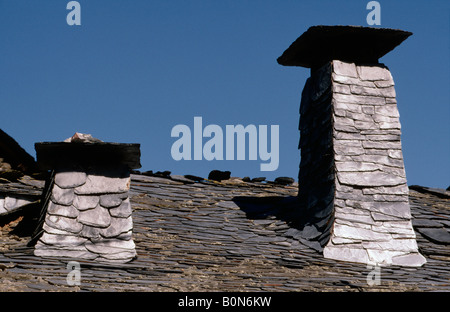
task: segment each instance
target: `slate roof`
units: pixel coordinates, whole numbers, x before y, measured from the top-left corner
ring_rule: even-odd
[[[450,245],[444,242],[448,239],[450,226],[450,196],[448,191],[415,187],[410,188],[410,200],[414,226],[420,251],[427,259],[427,263],[421,268],[409,268],[393,266],[380,268],[380,285],[369,286],[366,278],[373,268],[360,264],[325,259],[321,254],[302,243],[297,234],[298,230],[290,226],[290,210],[298,192],[296,184],[288,186],[265,182],[244,182],[240,179],[233,178],[219,182],[204,180],[195,182],[182,176],[171,176],[161,177],[132,174],[130,196],[133,210],[134,236],[138,258],[127,264],[108,264],[81,260],[81,286],[69,286],[66,281],[69,259],[40,258],[33,255],[33,247],[28,247],[33,224],[31,217],[17,214],[0,220],[0,291],[75,291],[79,290],[90,291],[374,291],[450,291]]]

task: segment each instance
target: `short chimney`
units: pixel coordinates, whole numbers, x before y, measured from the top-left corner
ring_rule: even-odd
[[[44,203],[45,217],[34,252],[36,256],[77,258],[107,262],[118,262],[122,263],[130,261],[136,257],[135,245],[132,238],[132,211],[128,194],[130,186],[130,169],[140,168],[140,144],[105,143],[89,135],[77,133],[73,137],[63,142],[44,142],[35,144],[38,166],[45,170],[52,170],[53,174],[48,189],[48,194]]]
[[[301,35],[278,59],[279,64],[287,66],[298,66],[311,68],[311,77],[307,79],[302,95],[300,110],[300,140],[301,158],[299,174],[299,208],[307,218],[303,231],[305,238],[320,246],[325,258],[379,265],[421,266],[427,261],[419,252],[411,222],[411,216],[408,198],[409,192],[405,174],[400,137],[401,132],[393,79],[389,70],[385,65],[379,63],[378,59],[393,49],[412,34],[401,30],[350,26],[313,26]]]

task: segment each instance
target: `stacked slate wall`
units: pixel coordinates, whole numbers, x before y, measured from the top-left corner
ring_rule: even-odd
[[[412,225],[400,137],[401,132],[393,79],[388,69],[381,64],[367,65],[357,65],[334,60],[313,71],[311,77],[306,84],[302,96],[300,129],[301,133],[301,160],[299,178],[299,199],[303,210],[309,212],[309,223],[313,225],[305,234],[316,233],[305,238],[317,241],[323,249],[324,256],[332,259],[383,265],[395,264],[409,266],[419,266],[425,263],[425,258],[419,254]]]
[[[299,148],[301,152],[301,160],[299,174],[299,201],[301,213],[301,219],[307,221],[299,227],[302,227],[301,237],[304,243],[321,252],[330,237],[330,231],[333,221],[333,202],[335,190],[334,181],[334,168],[332,124],[331,85],[331,64],[327,64],[320,69],[312,71],[311,76],[307,81],[303,90],[300,108],[300,122],[299,126],[300,134]]]
[[[47,201],[45,220],[42,228],[43,232],[35,247],[35,255],[45,257],[62,257],[77,258],[110,262],[128,262],[136,257],[135,245],[132,239],[132,212],[128,192],[130,185],[130,176],[128,168],[77,168],[56,170],[51,187],[51,192]]]

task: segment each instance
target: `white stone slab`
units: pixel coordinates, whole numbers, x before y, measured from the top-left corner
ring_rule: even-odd
[[[110,254],[122,252],[127,252],[132,251],[136,248],[133,240],[129,240],[107,239],[100,240],[94,240],[85,244],[86,248],[90,251],[99,254]]]
[[[29,204],[33,202],[33,201],[27,199],[19,198],[14,197],[6,196],[3,203],[4,208],[9,212],[14,210],[18,208]]]
[[[368,255],[365,249],[361,248],[351,248],[343,246],[344,245],[335,246],[330,243],[323,249],[323,254],[325,258],[344,261],[364,263],[368,263],[369,261]]]
[[[131,230],[132,230],[133,224],[131,215],[127,218],[121,218],[111,217],[111,222],[109,227],[101,230],[100,233],[103,237],[108,238],[116,237],[123,233],[125,233]]]
[[[75,219],[60,216],[48,215],[47,214],[45,221],[45,222],[48,226],[75,234],[80,232],[82,228],[82,224],[81,224]]]
[[[66,172],[59,172],[55,174],[55,183],[61,188],[72,188],[83,185],[86,181],[86,177],[87,177],[85,172],[68,171]]]
[[[387,233],[378,233],[371,230],[357,227],[349,225],[343,225],[335,222],[333,230],[333,236],[350,239],[368,241],[388,241],[392,239],[392,236]]]
[[[82,211],[80,211],[79,215],[77,220],[81,223],[90,226],[102,228],[107,228],[111,223],[111,217],[107,209],[102,207],[99,204],[96,208]]]
[[[348,185],[363,186],[371,187],[384,186],[395,186],[407,183],[406,182],[406,178],[383,172],[375,171],[373,172],[338,172],[337,175],[340,183]]]
[[[425,257],[418,253],[414,253],[406,255],[398,256],[392,258],[392,264],[395,265],[406,266],[415,267],[419,267],[426,263],[427,262]]]
[[[130,177],[120,178],[103,176],[95,175],[88,175],[85,184],[74,189],[76,194],[102,194],[119,193],[123,193],[128,191],[130,186]]]
[[[393,81],[392,75],[388,69],[379,65],[375,65],[371,66],[356,66],[357,71],[359,76],[361,80],[376,81],[380,80],[385,81]]]
[[[52,192],[51,199],[54,203],[62,205],[66,205],[68,206],[72,204],[75,197],[74,191],[72,188],[68,189],[63,189],[58,186],[58,185],[54,184],[52,190]]]
[[[78,236],[72,235],[57,235],[44,232],[40,239],[42,242],[48,245],[61,246],[69,247],[70,246],[78,246],[83,244],[88,241],[87,240],[86,238],[82,238]]]
[[[132,215],[132,210],[130,202],[130,201],[127,197],[121,204],[121,205],[115,208],[110,208],[109,211],[110,215],[114,217],[123,218],[127,218]]]
[[[94,209],[99,203],[99,196],[97,195],[76,195],[74,200],[73,203],[74,207],[81,211],[90,209]]]
[[[354,63],[349,63],[337,60],[333,60],[332,64],[333,66],[333,72],[341,76],[345,76],[349,77],[358,78],[358,74]]]
[[[65,206],[56,204],[50,201],[50,202],[47,208],[47,212],[51,215],[62,216],[70,218],[74,218],[78,217],[79,211],[73,206]]]

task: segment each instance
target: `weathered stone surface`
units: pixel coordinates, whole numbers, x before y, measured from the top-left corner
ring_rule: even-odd
[[[103,207],[108,208],[117,207],[121,205],[122,201],[122,196],[118,194],[108,194],[106,195],[101,195],[100,198],[100,205]]]
[[[371,162],[379,164],[386,165],[392,167],[404,168],[403,164],[403,160],[395,159],[393,159],[387,155],[378,155],[374,154],[372,155],[362,155],[352,158],[356,161]]]
[[[346,94],[350,95],[351,94],[350,87],[349,85],[339,84],[336,83],[332,85],[332,89],[333,93],[339,93]],[[335,112],[336,115],[338,115],[338,112]],[[345,115],[345,110],[344,112],[344,117]]]
[[[357,85],[367,87],[376,87],[374,82],[370,81],[364,81],[357,78],[355,78],[344,76],[338,75],[334,73],[332,75],[332,79],[334,83],[337,83],[349,85]]]
[[[363,121],[355,120],[354,124],[356,129],[361,130],[373,129],[376,125],[374,121]]]
[[[96,208],[83,211],[80,211],[79,215],[77,220],[81,223],[85,225],[97,227],[104,228],[108,227],[111,223],[111,218],[109,213],[107,209],[102,207],[99,204]]]
[[[367,141],[362,142],[364,148],[371,149],[394,149],[401,150],[401,143],[400,141],[392,142],[386,141],[388,142],[372,141],[369,140]]]
[[[394,117],[390,117],[376,114],[372,116],[372,117],[374,121],[375,122],[379,124],[382,123],[396,123],[398,122],[398,118]]]
[[[93,209],[98,206],[100,197],[96,195],[77,195],[74,200],[73,202],[73,206],[77,208],[77,209],[81,211],[91,209]]]
[[[402,184],[406,182],[404,178],[392,174],[381,172],[366,172],[362,173],[352,172],[341,173],[339,171],[337,175],[340,183],[348,185],[363,186],[373,187],[382,186],[396,186]]]
[[[382,66],[384,65],[378,64],[380,65],[374,65],[356,66],[357,71],[360,79],[362,80],[377,81],[381,80],[384,81],[393,81],[392,75],[391,74],[387,67]]]
[[[381,96],[383,96],[387,98],[395,99],[396,95],[395,87],[391,86],[390,87],[382,88],[377,89],[381,92]],[[393,86],[393,83],[392,84]],[[388,104],[388,101],[387,102]]]
[[[79,195],[96,194],[100,194],[123,193],[129,191],[130,181],[129,176],[121,178],[111,177],[107,176],[93,175],[89,174],[87,177],[85,184],[76,188],[75,189],[75,193]]]
[[[336,161],[335,163],[337,171],[341,171],[345,172],[346,171],[359,171],[357,172],[366,171],[372,171],[379,170],[380,166],[376,164],[372,163],[358,162],[349,162],[351,161],[346,162],[342,162]]]
[[[341,220],[343,220],[351,222],[356,222],[366,224],[373,225],[376,223],[373,219],[370,214],[365,214],[365,215],[357,213],[337,213],[336,211],[336,217],[340,219]]]
[[[7,211],[5,207],[4,209],[4,199],[0,199],[0,215],[6,214],[8,213],[8,209]]]
[[[410,219],[411,217],[410,210],[408,202],[374,202],[372,203],[371,204],[371,211],[376,212],[377,212],[390,216],[403,219]]]
[[[403,160],[403,155],[401,150],[391,150],[388,152],[388,156],[392,158],[399,159]],[[404,172],[404,169],[403,170]]]
[[[87,239],[79,237],[80,236],[70,235],[59,235],[47,233],[44,233],[40,239],[40,241],[46,244],[56,246],[61,246],[65,247],[74,246],[78,246],[84,244],[87,240]]]
[[[84,224],[80,233],[79,232],[80,237],[89,238],[89,239],[94,238],[98,239],[101,238],[100,231],[101,233],[102,229],[97,227],[85,225]]]
[[[392,264],[395,265],[417,267],[421,266],[426,263],[426,259],[421,254],[417,253],[414,253],[410,254],[393,257],[392,260]]]
[[[131,205],[129,199],[127,198],[121,202],[120,206],[114,208],[110,208],[109,211],[110,215],[114,217],[123,218],[128,218],[132,213]]]
[[[8,212],[12,211],[18,208],[29,204],[33,202],[32,200],[16,197],[14,197],[6,196],[3,201],[3,208]]]
[[[70,218],[74,218],[78,217],[79,212],[78,211],[74,206],[65,206],[56,204],[52,202],[50,202],[47,208],[47,212],[51,215],[62,216]]]
[[[369,229],[360,228],[352,226],[339,224],[340,223],[335,223],[333,231],[333,234],[336,236],[349,239],[367,241],[388,241],[393,238],[388,234],[381,233],[375,232]]]
[[[334,133],[334,137],[335,139],[350,140],[360,140],[364,137],[359,133],[354,133],[342,132],[338,131]]]
[[[328,244],[323,250],[323,254],[325,258],[344,261],[365,263],[369,263],[368,255],[366,250],[362,248],[355,248],[345,247],[341,245],[336,246]]]
[[[377,115],[381,115],[391,117],[399,118],[399,114],[398,110],[397,105],[393,104],[387,104],[383,106],[376,106],[375,108],[375,112]]]
[[[414,218],[412,221],[412,223],[414,227],[431,228],[441,228],[442,226],[443,225],[439,222],[434,221],[429,219],[422,219]]]
[[[349,156],[361,155],[365,152],[362,146],[352,146],[338,145],[334,145],[334,149],[335,153],[340,155]]]
[[[390,215],[385,214],[377,212],[371,212],[372,218],[376,221],[398,221],[402,219],[402,218],[396,216]]]
[[[71,235],[75,234],[64,230],[63,230],[52,227],[48,225],[44,222],[43,226],[43,230],[47,233],[58,235]]]
[[[356,85],[350,85],[350,89],[352,94],[368,96],[384,96],[384,93],[388,93],[386,91],[384,92],[381,90],[377,88],[373,88],[360,86]]]
[[[75,197],[74,191],[72,188],[68,189],[63,189],[59,187],[59,186],[55,184],[52,189],[52,192],[51,199],[54,203],[68,206],[72,204]]]
[[[374,81],[375,86],[379,88],[385,88],[390,87],[395,85],[393,80],[382,80],[378,81]]]
[[[369,123],[373,126],[375,126],[373,116],[372,116],[365,114],[362,108],[361,109],[363,112],[363,113],[346,112],[345,116],[349,118],[354,120],[355,122],[358,121]],[[373,108],[373,106],[369,106],[372,108]]]
[[[76,219],[59,216],[49,215],[47,215],[45,222],[48,226],[61,230],[76,234],[80,232],[82,228],[82,224],[79,223]]]
[[[347,63],[337,60],[335,60],[331,63],[333,63],[333,71],[338,75],[351,77],[358,78],[358,74],[354,63]]]
[[[120,218],[112,217],[110,223],[109,227],[106,228],[101,230],[100,233],[103,237],[108,238],[110,238],[118,236],[123,233],[125,233],[131,230],[132,230],[133,227],[132,216],[125,218]]]
[[[73,188],[82,185],[86,182],[86,172],[66,171],[64,172],[60,172],[56,173],[55,178],[55,183],[61,188]]]
[[[336,93],[333,94],[333,99],[338,102],[349,103],[364,105],[384,105],[387,103],[386,102],[384,97],[358,95],[354,94],[351,95]]]
[[[439,244],[450,244],[450,234],[447,229],[441,228],[422,228],[424,227],[416,229],[423,235],[423,236],[432,241]]]
[[[122,252],[126,252],[133,251],[134,253],[135,245],[132,240],[125,241],[127,240],[104,239],[94,240],[85,244],[86,248],[90,251],[99,254],[110,254]]]
[[[65,249],[48,246],[46,246],[42,243],[38,243],[34,251],[34,256],[45,257],[58,257],[56,258],[65,257],[79,259],[83,259],[90,260],[97,259],[98,255],[90,252],[86,249],[82,250],[75,250]]]
[[[125,240],[131,240],[132,238],[132,230],[129,230],[129,231],[121,233],[121,234],[113,238],[116,238],[114,239]]]
[[[383,242],[377,242],[373,241],[369,242],[362,242],[362,246],[368,250],[372,249],[379,250],[384,250],[405,252],[409,252],[412,250],[417,250],[418,247],[415,239],[395,239],[397,240],[392,239],[394,240]]]
[[[395,121],[397,122],[381,122],[379,123],[380,127],[380,129],[401,129],[401,125],[399,121]]]
[[[370,115],[373,115],[375,111],[375,106],[363,106],[361,109],[363,113]],[[376,107],[378,107],[377,105]]]

